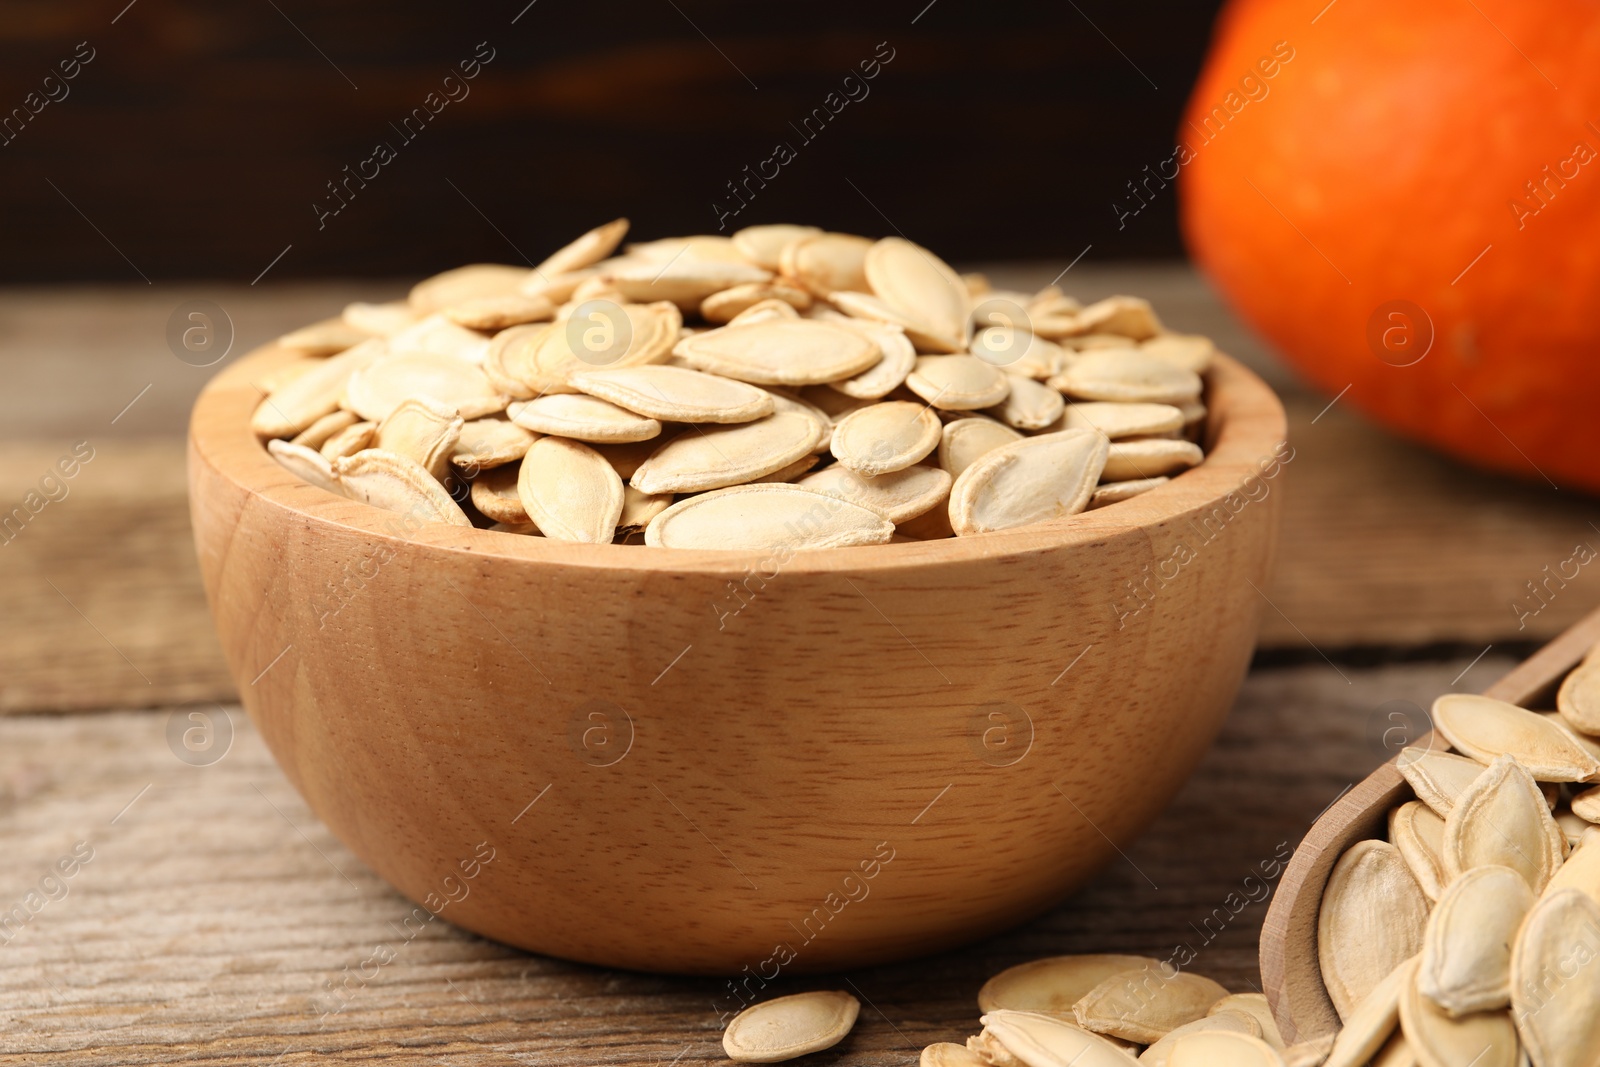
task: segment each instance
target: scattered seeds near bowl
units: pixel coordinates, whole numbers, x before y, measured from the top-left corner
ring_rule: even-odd
[[[736,1015],[728,1024],[723,1035],[723,1047],[729,1058],[736,1062],[755,1063],[780,1062],[832,1047],[849,1034],[859,1014],[859,1003],[855,997],[842,991],[818,991],[791,995],[755,1004]]]
[[[682,547],[806,548],[884,543],[901,523],[900,541],[981,535],[1116,505],[1200,465],[1205,380],[1217,359],[1209,339],[1166,331],[1146,300],[1120,295],[1085,306],[1052,285],[1036,294],[994,291],[980,274],[960,275],[934,252],[900,236],[874,239],[792,224],[755,225],[736,232],[626,243],[628,220],[616,219],[579,236],[534,268],[474,263],[419,281],[404,300],[348,305],[340,318],[295,330],[278,341],[285,362],[263,371],[251,427],[283,467],[312,485],[422,519],[560,539]],[[1563,710],[1582,722],[1595,715],[1576,686]],[[787,491],[727,499],[711,495],[777,483]],[[844,506],[819,517],[807,490]],[[511,491],[510,468],[528,499]]]

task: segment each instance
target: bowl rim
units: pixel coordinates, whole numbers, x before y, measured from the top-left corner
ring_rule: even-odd
[[[192,409],[189,430],[190,479],[194,487],[197,463],[229,482],[252,501],[282,509],[306,521],[338,527],[377,541],[465,552],[510,563],[570,566],[645,573],[742,574],[755,562],[771,563],[773,551],[692,549],[610,544],[591,545],[430,522],[408,533],[397,527],[394,513],[339,496],[304,481],[274,460],[248,422],[265,391],[255,382],[268,372],[309,356],[271,342],[232,361],[205,386]],[[1264,380],[1236,360],[1218,352],[1206,373],[1206,459],[1160,487],[1107,507],[1013,529],[937,540],[793,551],[780,564],[787,573],[878,572],[1002,559],[1066,546],[1092,543],[1178,522],[1197,513],[1217,508],[1271,460],[1292,461],[1278,454],[1287,439],[1287,420],[1281,401]],[[204,506],[197,493],[191,507]]]

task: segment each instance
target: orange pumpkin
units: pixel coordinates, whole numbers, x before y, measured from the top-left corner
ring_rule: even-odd
[[[1191,253],[1237,311],[1316,384],[1394,429],[1479,465],[1573,488],[1600,490],[1600,7],[1590,0],[1404,0],[1234,0],[1226,8],[1179,134],[1178,181],[1184,232]]]

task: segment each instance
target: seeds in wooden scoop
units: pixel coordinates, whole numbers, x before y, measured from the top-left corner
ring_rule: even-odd
[[[1527,916],[1512,954],[1511,1013],[1527,1054],[1535,1067],[1590,1067],[1600,1060],[1600,955],[1600,904],[1576,889],[1566,889],[1540,900]]]
[[[750,325],[724,327],[686,338],[674,351],[696,369],[755,384],[792,385],[821,384],[851,378],[879,362],[881,355],[876,344],[862,333],[827,322],[797,319],[772,321]]]
[[[521,462],[517,492],[527,514],[545,536],[559,540],[592,543],[610,543],[620,518],[624,499],[623,483],[607,460],[583,444],[560,437],[541,437],[532,444]]]
[[[1168,1061],[1169,1067],[1281,1067],[1282,1059],[1273,1048],[1260,1038],[1249,1034],[1219,1030],[1208,1030],[1184,1035],[1173,1044]]]
[[[1201,462],[1204,457],[1199,447],[1188,441],[1161,439],[1147,439],[1130,441],[1115,441],[1110,444],[1106,465],[1101,477],[1106,482],[1149,478],[1178,473]]]
[[[1516,871],[1504,866],[1486,865],[1467,870],[1451,882],[1428,917],[1417,980],[1422,995],[1452,1017],[1509,1006],[1511,946],[1524,917],[1536,901],[1525,879]]]
[[[1483,771],[1484,764],[1455,754],[1436,750],[1407,746],[1396,760],[1396,764],[1402,775],[1412,787],[1418,798],[1442,818],[1447,815],[1459,797]]]
[[[472,525],[466,515],[438,481],[416,462],[405,457],[378,449],[367,449],[352,456],[335,459],[331,464],[335,480],[343,494],[355,500],[388,510],[416,516],[419,520],[466,526]]]
[[[877,512],[849,502],[784,483],[764,483],[738,486],[695,495],[672,505],[653,520],[646,530],[646,544],[654,546],[738,550],[826,548],[885,543],[894,535],[894,525]]]
[[[658,420],[640,415],[600,398],[579,393],[575,394],[551,394],[513,403],[508,408],[508,413],[515,424],[528,430],[590,442],[627,442],[649,440],[660,435],[662,427]]]
[[[1105,462],[1110,442],[1096,431],[1072,430],[1023,439],[988,451],[967,467],[953,483],[949,508],[952,527],[959,536],[1017,527],[1073,514],[1085,509]]]
[[[938,451],[938,464],[954,477],[958,477],[963,471],[984,454],[1007,444],[1024,439],[1022,434],[992,419],[982,416],[973,416],[955,420],[944,425]]]
[[[759,420],[741,424],[692,429],[665,443],[633,473],[630,483],[645,493],[688,493],[748,483],[779,470],[812,452],[820,441],[814,421],[803,415],[790,412],[776,412]]]
[[[918,465],[877,476],[863,476],[840,463],[799,479],[796,484],[805,489],[836,496],[879,512],[897,525],[920,516],[943,504],[947,498],[952,481],[951,476],[943,469]]]
[[[1481,1012],[1455,1018],[1446,1014],[1421,994],[1414,977],[1419,961],[1411,963],[1412,978],[1402,981],[1399,1006],[1401,1026],[1408,1044],[1423,1067],[1517,1067],[1519,1044],[1509,1013],[1503,1011]]]
[[[986,1067],[986,1061],[965,1046],[949,1042],[938,1042],[925,1047],[919,1058],[919,1067]]]
[[[1053,425],[1063,414],[1065,403],[1060,393],[1028,378],[1013,377],[1009,383],[1010,388],[1007,398],[992,412],[998,419],[1015,428],[1023,430],[1042,430]]]
[[[384,341],[373,339],[312,365],[310,369],[270,392],[252,414],[251,429],[258,434],[270,437],[285,437],[297,434],[336,409],[352,375],[386,352]]]
[[[1565,838],[1553,820],[1540,788],[1526,769],[1510,756],[1500,756],[1468,787],[1446,818],[1441,856],[1446,877],[1451,880],[1476,867],[1497,864],[1513,868],[1537,892],[1543,889],[1564,859]]]
[[[1397,847],[1423,892],[1430,900],[1437,901],[1444,887],[1442,852],[1445,820],[1420,801],[1410,801],[1390,811],[1388,822],[1390,842]]]
[[[1064,409],[1062,429],[1087,428],[1098,429],[1114,440],[1120,438],[1153,436],[1179,431],[1183,425],[1183,414],[1179,408],[1165,404],[1098,402],[1069,403]]]
[[[1094,1032],[1142,1043],[1154,1042],[1177,1027],[1204,1017],[1211,1006],[1227,994],[1227,990],[1209,978],[1159,965],[1147,966],[1111,975],[1073,1004],[1073,1014],[1079,1026]]]
[[[268,441],[268,451],[283,466],[306,482],[339,495],[344,495],[334,478],[329,460],[319,452],[305,446],[278,439]]]
[[[318,460],[275,445],[275,455],[316,484],[334,483],[332,461],[374,448],[417,460],[454,496],[497,467],[518,464],[541,435],[590,442],[622,480],[643,472],[659,493],[624,493],[617,543],[637,543],[639,525],[664,516],[668,494],[800,480],[878,512],[869,520],[851,512],[819,533],[778,539],[782,546],[877,542],[883,514],[900,524],[896,542],[956,537],[952,506],[965,515],[959,533],[972,534],[1125,501],[1202,457],[1193,444],[1206,409],[1198,400],[1211,347],[1207,339],[1163,333],[1147,303],[1123,296],[1085,307],[1053,285],[1035,294],[994,289],[982,275],[959,275],[931,252],[898,237],[877,240],[794,225],[754,226],[729,235],[692,235],[635,243],[618,252],[628,222],[622,218],[587,232],[533,269],[476,263],[418,282],[406,301],[348,305],[340,318],[284,337],[306,357],[259,370],[254,383],[267,396],[250,417],[256,434],[316,451]],[[584,510],[546,485],[550,508],[578,508],[550,525],[560,536],[596,539],[617,501],[594,482]],[[811,502],[773,495],[752,513],[755,529],[694,535],[707,543],[767,543],[776,536],[762,516]],[[506,516],[498,531],[539,532],[492,493],[481,512]],[[712,502],[685,511],[740,519],[734,504]],[[1059,436],[1071,430],[1119,441],[1110,450]],[[743,425],[764,423],[738,434],[662,423]],[[964,477],[982,460],[984,473],[955,493]],[[1006,462],[986,458],[1017,444]]]
[[[1216,1031],[1240,1033],[1259,1038],[1263,1036],[1260,1025],[1253,1016],[1237,1011],[1226,1011],[1219,1013],[1213,1013],[1176,1028],[1153,1043],[1139,1057],[1139,1063],[1148,1067],[1168,1067],[1172,1051],[1177,1042],[1189,1034]]]
[[[969,304],[967,290],[959,275],[933,253],[903,238],[889,237],[876,242],[864,256],[863,269],[873,294],[912,322],[920,334],[938,340],[946,352],[960,352],[966,347]]]
[[[1318,922],[1318,955],[1323,981],[1341,1019],[1347,1018],[1372,989],[1403,961],[1420,953],[1429,903],[1398,850],[1387,842],[1363,840],[1344,852],[1332,870],[1322,896]]]
[[[451,455],[451,463],[460,471],[471,473],[512,463],[522,458],[535,435],[505,418],[491,417],[464,422],[460,436]]]
[[[834,427],[830,448],[841,464],[861,475],[871,477],[905,469],[930,454],[941,441],[942,426],[937,416],[924,405],[906,401],[888,401],[862,408],[846,416]]]
[[[1567,676],[1560,687],[1557,698],[1557,707],[1565,722],[1575,730],[1591,735],[1600,735],[1600,663],[1586,662]]]
[[[537,266],[532,273],[545,278],[580,270],[600,262],[612,254],[627,233],[629,222],[626,218],[619,218],[586,232],[551,255]]]
[[[779,1062],[834,1046],[850,1032],[860,1010],[856,997],[841,991],[816,991],[787,996],[753,1005],[736,1015],[729,1023],[723,1034],[723,1046],[728,1057],[736,1062],[763,1063]]]
[[[1052,379],[1049,384],[1070,396],[1081,400],[1174,404],[1198,398],[1202,389],[1201,379],[1196,373],[1178,367],[1158,357],[1133,349],[1108,349],[1088,352],[1081,355],[1060,375]]]
[[[981,1016],[985,1033],[1018,1063],[1030,1067],[1126,1067],[1130,1058],[1123,1048],[1105,1037],[1053,1016],[1023,1011],[995,1010]]]
[[[1049,1013],[1070,1017],[1072,1005],[1106,979],[1114,975],[1146,967],[1159,967],[1158,961],[1147,957],[1117,954],[1089,954],[1048,957],[1014,966],[989,979],[977,994],[980,1011],[989,1012],[1001,1009]]]
[[[346,386],[344,404],[364,419],[381,422],[407,399],[425,399],[443,408],[456,410],[462,418],[478,418],[504,410],[510,398],[497,392],[479,367],[453,356],[424,353],[405,353],[370,362],[352,374]]]
[[[485,472],[471,482],[470,497],[473,504],[484,516],[497,522],[513,524],[527,524],[532,522],[523,505],[518,491],[519,469],[514,466],[503,466]]]
[[[1485,764],[1504,754],[1511,754],[1537,781],[1554,782],[1584,781],[1600,775],[1600,762],[1557,724],[1534,713],[1499,700],[1478,695],[1451,693],[1437,698],[1431,711],[1434,724],[1455,748]]]
[[[771,394],[752,385],[685,368],[658,365],[586,371],[571,376],[571,383],[582,392],[605,399],[634,412],[664,421],[731,423],[747,422],[771,413],[775,409]]]
[[[971,355],[934,355],[918,357],[914,368],[906,378],[906,386],[934,407],[944,410],[961,411],[989,408],[1001,403],[1009,393],[1011,377]]]
[[[1417,960],[1407,958],[1377,983],[1345,1019],[1328,1055],[1325,1067],[1363,1067],[1387,1042],[1399,1024],[1399,1002],[1403,985],[1414,980]]]

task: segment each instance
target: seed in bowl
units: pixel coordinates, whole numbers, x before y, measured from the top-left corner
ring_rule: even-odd
[[[585,233],[534,268],[474,263],[422,280],[399,302],[348,305],[340,319],[303,328],[278,340],[298,358],[272,373],[250,423],[275,459],[310,485],[418,519],[579,542],[754,550],[877,544],[975,535],[1070,517],[1158,489],[1200,463],[1205,379],[1215,348],[1207,338],[1165,331],[1147,301],[1124,295],[1084,305],[1053,286],[1034,294],[993,290],[980,275],[959,275],[932,251],[897,236],[876,240],[799,225],[753,225],[730,236],[690,236],[623,245],[629,223],[619,219]]]

